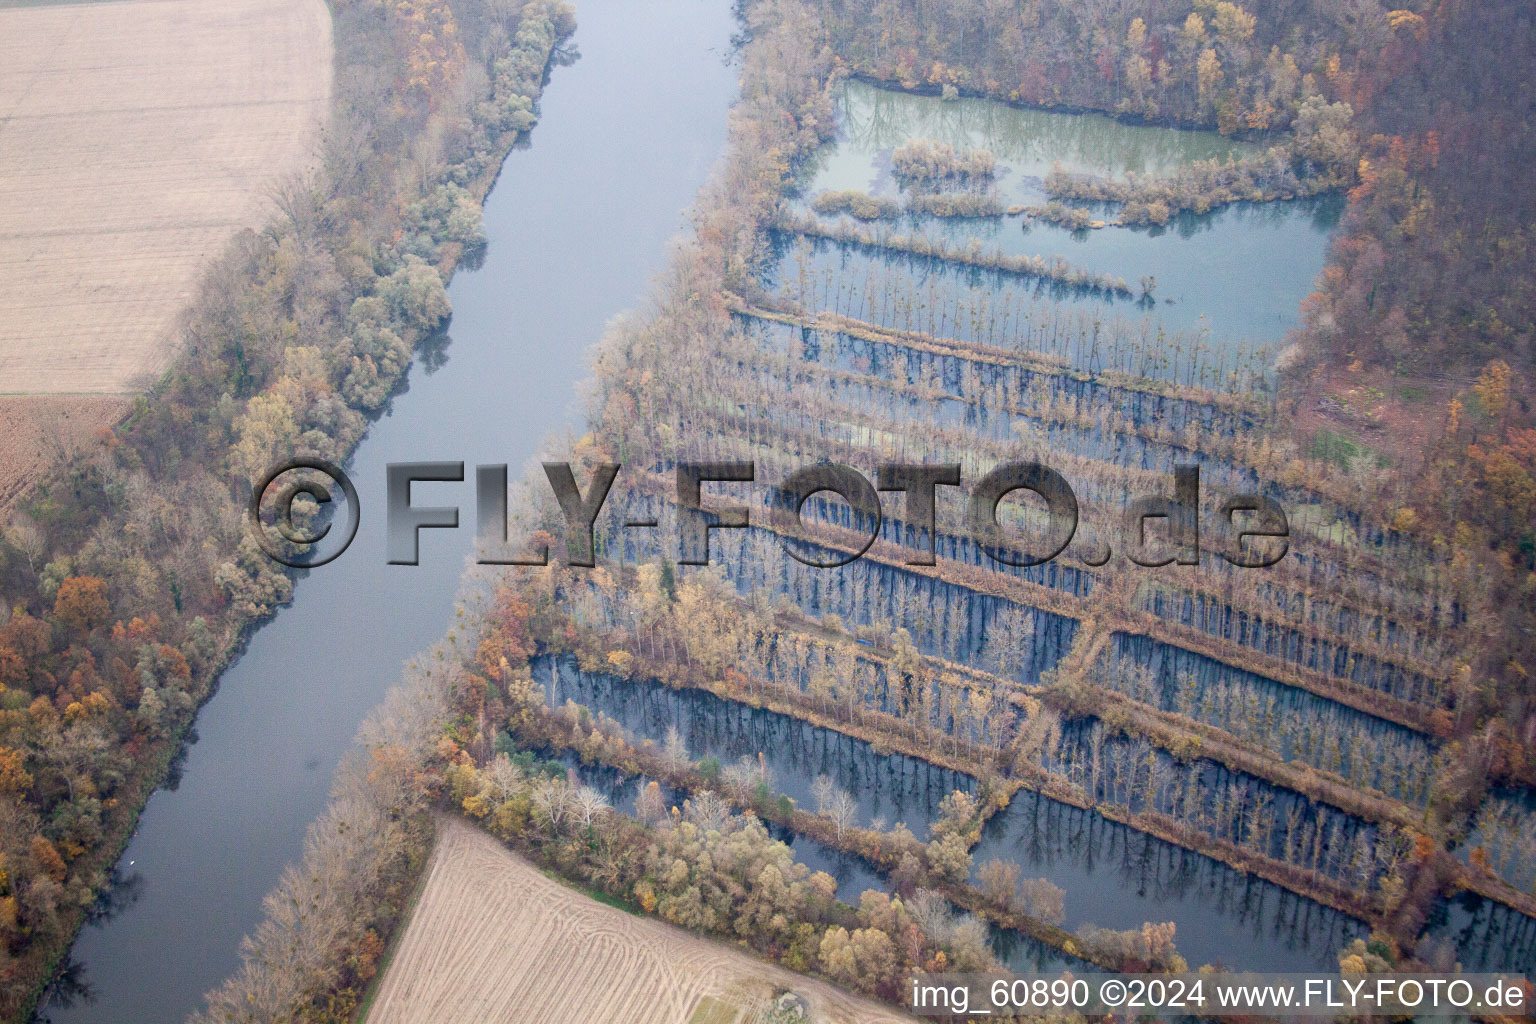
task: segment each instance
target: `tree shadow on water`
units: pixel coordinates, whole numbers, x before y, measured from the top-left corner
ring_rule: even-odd
[[[167,768],[166,776],[159,789],[169,792],[174,792],[178,789],[183,777],[191,747],[197,743],[200,737],[195,726],[188,729],[184,736],[181,744],[172,758]]]
[[[29,1024],[51,1024],[50,1010],[67,1010],[95,1003],[97,995],[87,976],[87,967],[71,955],[63,963],[54,978],[44,989]],[[120,863],[113,867],[106,887],[86,912],[85,922],[88,927],[101,927],[120,915],[136,903],[142,897],[146,881],[140,871],[125,871]]]
[[[28,1024],[50,1024],[53,1020],[49,1010],[67,1010],[94,1003],[98,997],[86,978],[85,966],[71,957],[66,960],[53,980],[45,989],[30,1019]]]
[[[146,880],[140,871],[125,871],[122,864],[113,866],[107,885],[86,912],[86,924],[93,926],[101,926],[119,916],[137,902],[143,894]]]
[[[426,375],[432,375],[447,364],[452,340],[446,328],[434,332],[419,343],[416,354]]]
[[[478,244],[466,246],[461,252],[458,259],[458,269],[473,273],[483,268],[486,260],[489,248],[489,242],[482,242]]]

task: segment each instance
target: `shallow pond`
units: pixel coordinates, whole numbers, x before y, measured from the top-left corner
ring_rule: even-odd
[[[713,756],[726,763],[761,752],[772,773],[770,787],[813,809],[810,785],[823,772],[858,799],[857,825],[869,825],[872,816],[907,823],[920,838],[926,837],[926,824],[938,816],[938,802],[955,789],[975,791],[974,779],[900,754],[879,755],[864,741],[694,690],[672,690],[655,681],[621,679],[581,672],[567,659],[540,658],[534,662],[534,676],[548,689],[552,705],[573,700],[622,723],[638,742],[648,737],[663,742],[667,727],[676,724],[694,758]],[[862,858],[839,851],[777,825],[769,825],[771,834],[789,845],[798,861],[837,880],[837,899],[856,907],[864,890],[893,891],[890,882]],[[988,926],[991,945],[1005,967],[1019,972],[1081,970],[1085,964],[1016,931]],[[569,752],[559,758],[586,783],[602,791],[616,809],[630,814],[640,779],[609,767],[583,765]],[[680,805],[684,793],[664,786],[669,803]]]
[[[851,251],[848,246],[817,246],[808,257],[790,250],[771,278],[778,285],[834,269],[847,286],[908,294],[916,304],[939,297],[979,309],[986,294],[995,313],[1025,297],[1065,303],[1107,315],[1151,319],[1154,331],[1209,332],[1215,346],[1245,353],[1267,348],[1266,362],[1296,323],[1299,302],[1311,291],[1345,204],[1339,195],[1299,201],[1231,205],[1204,215],[1179,215],[1163,226],[1073,231],[1043,222],[1025,223],[1018,217],[957,218],[905,215],[894,221],[859,224],[846,215],[816,216],[826,225],[843,222],[874,234],[886,232],[939,241],[959,250],[974,242],[983,251],[1064,259],[1076,268],[1122,280],[1140,297],[1143,279],[1156,279],[1148,301],[1072,292],[1008,275],[980,275],[931,260]],[[825,190],[857,190],[896,200],[904,194],[891,169],[893,149],[915,138],[947,143],[959,150],[988,149],[997,160],[992,185],[980,186],[1008,206],[1044,203],[1043,178],[1054,167],[1119,179],[1129,172],[1162,176],[1192,161],[1257,156],[1264,148],[1206,132],[1127,124],[1101,115],[1028,110],[973,97],[951,102],[850,81],[836,94],[839,137],[814,156],[803,173],[801,213],[810,213],[809,200]],[[888,306],[862,305],[872,321],[891,326]],[[1115,204],[1091,204],[1095,218],[1114,220]],[[1156,366],[1150,376],[1175,379]],[[964,338],[962,315],[953,335]],[[857,316],[859,305],[839,311]]]
[[[1143,666],[1151,675],[1150,693],[1132,694],[1138,698],[1230,732],[1285,759],[1302,761],[1422,805],[1434,765],[1435,745],[1422,734],[1306,691],[1146,637],[1117,633],[1113,636],[1107,679],[1119,689],[1126,689],[1124,670],[1131,665]]]
[[[1470,861],[1473,850],[1481,850],[1480,859],[1502,879],[1523,892],[1536,892],[1536,826],[1536,791],[1522,787],[1493,789],[1487,795],[1474,820],[1473,826],[1465,840],[1454,848],[1456,855],[1465,862]]]
[[[1045,200],[1040,181],[1057,165],[1064,170],[1119,178],[1127,172],[1165,174],[1195,160],[1241,158],[1261,153],[1262,147],[1203,131],[1189,131],[1130,124],[1099,114],[1078,114],[1028,109],[973,97],[945,102],[938,97],[883,88],[858,80],[847,80],[835,89],[839,138],[816,155],[806,190],[811,196],[823,190],[856,189],[893,197],[899,189],[891,173],[892,149],[916,138],[949,144],[957,150],[990,149],[997,161],[996,187],[1008,202],[1033,203]]]
[[[535,663],[535,679],[546,687],[551,704],[557,707],[570,700],[611,717],[634,735],[637,742],[649,738],[662,745],[670,728],[675,726],[694,760],[714,757],[724,765],[761,754],[771,773],[770,790],[790,796],[800,806],[814,810],[812,784],[823,773],[858,801],[855,823],[864,827],[878,817],[888,826],[903,821],[922,838],[929,822],[938,817],[940,802],[954,790],[975,791],[976,783],[971,777],[900,754],[878,755],[867,742],[777,713],[752,707],[699,690],[674,690],[652,680],[629,680],[579,671],[570,660],[541,659]]]
[[[989,822],[973,855],[977,866],[993,858],[1016,861],[1026,877],[1041,875],[1066,889],[1067,928],[1074,930],[1089,923],[1116,928],[1139,928],[1144,921],[1177,921],[1177,945],[1192,965],[1220,962],[1232,967],[1301,970],[1330,965],[1340,947],[1366,930],[1355,920],[1209,859],[1082,810],[1024,791]],[[940,801],[953,789],[975,790],[974,779],[900,754],[880,754],[864,741],[696,690],[674,690],[652,680],[630,680],[582,672],[568,659],[536,661],[534,678],[547,687],[552,705],[570,700],[615,719],[639,740],[664,741],[669,727],[676,726],[694,759],[712,755],[724,763],[762,754],[772,773],[770,787],[813,809],[810,785],[823,772],[858,799],[857,824],[905,822],[921,838],[938,814]],[[810,853],[838,867],[830,850]]]
[[[988,227],[998,233],[981,250],[1064,259],[1075,269],[1122,279],[1136,293],[1142,276],[1157,279],[1152,302],[927,257],[777,234],[779,258],[765,278],[766,287],[813,310],[834,312],[893,330],[909,330],[1012,349],[1022,339],[1031,350],[1072,360],[1074,367],[1091,372],[1114,370],[1177,383],[1216,388],[1217,382],[1191,374],[1185,353],[1147,351],[1134,361],[1105,353],[1098,362],[1077,359],[1072,346],[1042,346],[1040,332],[1067,334],[1054,323],[1065,313],[1079,313],[1100,325],[1103,335],[1139,336],[1192,352],[1198,344],[1204,351],[1202,362],[1223,375],[1251,364],[1269,366],[1288,332],[1299,324],[1298,309],[1322,268],[1334,217],[1326,197],[1277,207],[1230,207],[1199,218],[1201,229],[1184,238],[1174,229],[1111,228],[1074,234],[1043,224],[1025,235],[1015,218]],[[917,235],[943,238],[970,228],[925,225]]]
[[[1499,903],[1469,892],[1465,892],[1439,903],[1433,910],[1425,932],[1432,942],[1449,942],[1457,959],[1467,971],[1480,972],[1512,971],[1536,975],[1536,920]]]

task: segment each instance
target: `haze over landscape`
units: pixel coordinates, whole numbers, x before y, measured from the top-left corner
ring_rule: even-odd
[[[1536,972],[1536,651],[1536,413],[1532,407],[1532,12],[1520,3],[1043,2],[604,0],[0,0],[0,1018],[22,1022],[659,1021],[700,1024],[912,1020],[917,975],[1283,972],[1313,975]],[[400,531],[404,508],[457,507],[457,527]]]

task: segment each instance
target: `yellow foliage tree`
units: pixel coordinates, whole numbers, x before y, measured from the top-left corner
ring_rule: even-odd
[[[1224,0],[1215,7],[1214,26],[1218,36],[1228,47],[1235,47],[1244,44],[1252,37],[1256,26],[1256,17],[1236,4]]]
[[[1220,61],[1213,49],[1209,48],[1202,51],[1197,63],[1197,80],[1199,100],[1203,107],[1207,107],[1213,103],[1217,92],[1223,84],[1224,75]]]
[[[1485,412],[1491,417],[1497,417],[1508,407],[1512,371],[1509,365],[1502,360],[1496,359],[1487,364],[1474,384],[1474,390]]]

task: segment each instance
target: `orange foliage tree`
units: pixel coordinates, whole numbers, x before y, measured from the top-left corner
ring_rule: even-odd
[[[98,577],[67,577],[60,586],[55,602],[54,615],[61,622],[82,632],[87,632],[106,622],[111,614],[106,582]]]

